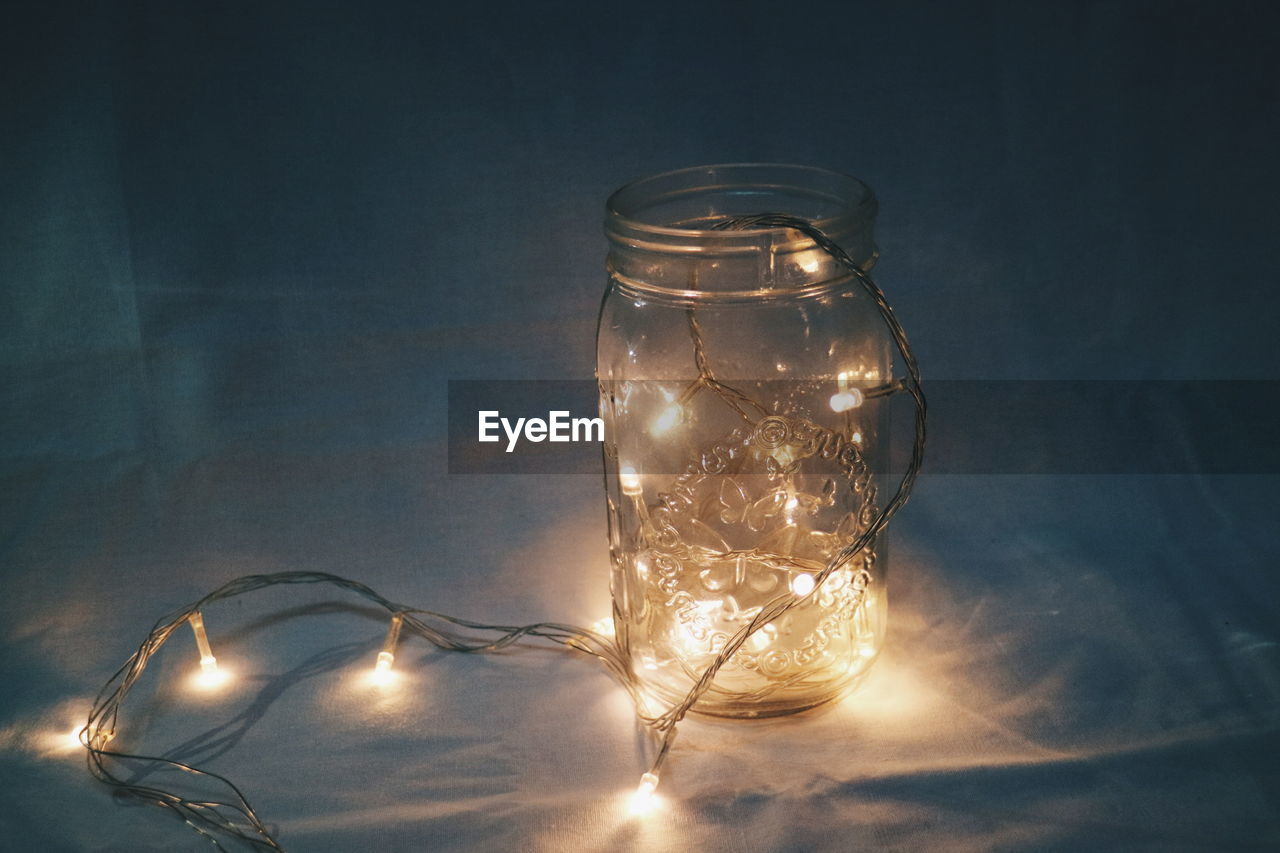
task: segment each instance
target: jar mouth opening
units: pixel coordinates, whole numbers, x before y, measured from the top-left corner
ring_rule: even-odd
[[[788,228],[775,227],[722,230],[713,228],[714,223],[729,217],[766,213],[780,213],[807,219],[834,239],[870,225],[876,213],[878,203],[872,190],[863,182],[847,174],[810,166],[762,163],[740,163],[690,167],[637,180],[622,187],[607,199],[605,230],[611,239],[677,246],[708,241],[727,249],[733,243],[748,248],[765,240],[776,247],[781,243],[810,243],[810,239]]]

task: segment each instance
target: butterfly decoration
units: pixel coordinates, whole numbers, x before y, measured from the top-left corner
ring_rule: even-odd
[[[815,515],[820,508],[831,506],[835,499],[836,485],[834,479],[826,479],[818,496],[795,490],[789,478],[799,464],[798,460],[790,465],[770,469],[769,483],[779,483],[758,498],[754,498],[738,478],[726,476],[721,479],[718,498],[718,517],[723,524],[745,524],[754,532],[762,532],[772,519],[782,517],[790,524],[798,514]],[[770,457],[769,462],[773,465],[778,464]]]

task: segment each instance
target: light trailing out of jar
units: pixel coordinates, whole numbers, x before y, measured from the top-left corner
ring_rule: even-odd
[[[205,631],[204,612],[213,604],[273,586],[329,585],[378,607],[390,619],[367,680],[373,692],[393,682],[401,633],[419,637],[440,651],[489,654],[532,639],[570,648],[601,663],[632,698],[637,716],[654,737],[654,752],[636,787],[625,795],[627,817],[639,818],[663,806],[657,789],[680,722],[690,710],[736,718],[792,713],[841,696],[864,676],[883,645],[886,610],[884,527],[909,496],[924,457],[926,405],[914,356],[888,302],[867,273],[877,255],[870,231],[876,204],[868,188],[850,177],[794,166],[720,166],[672,173],[625,187],[609,201],[610,286],[600,317],[597,370],[601,392],[614,612],[588,628],[548,622],[517,626],[477,622],[396,603],[358,581],[322,572],[290,571],[238,577],[158,622],[102,689],[74,740],[87,751],[89,772],[130,799],[172,810],[206,840],[232,839],[265,849],[283,849],[242,792],[227,777],[140,750],[120,719],[125,698],[172,634],[189,624],[199,653],[198,681],[213,686],[227,678]],[[888,401],[903,391],[916,406],[911,462],[886,501]],[[189,797],[133,775],[137,760],[185,771],[225,790],[221,798]],[[906,376],[892,378],[895,350]]]

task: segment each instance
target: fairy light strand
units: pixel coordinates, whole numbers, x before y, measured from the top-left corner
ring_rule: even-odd
[[[904,330],[880,288],[852,257],[808,220],[779,213],[765,213],[723,219],[712,226],[712,230],[739,230],[761,228],[790,228],[801,232],[845,267],[872,300],[888,329],[907,372],[903,385],[915,404],[915,430],[911,460],[892,498],[862,533],[836,553],[813,579],[815,588],[860,553],[882,530],[895,513],[907,502],[922,465],[926,435],[927,402],[922,389],[919,367]],[[780,596],[761,608],[754,618],[730,637],[681,702],[662,714],[652,726],[661,734],[661,744],[648,772],[657,778],[674,742],[677,725],[710,687],[719,671],[750,636],[802,602],[806,597],[788,593]],[[689,318],[699,376],[694,384],[705,384],[718,391],[725,386],[711,379],[702,334],[693,315],[693,309],[689,309]]]
[[[204,673],[218,670],[202,619],[208,605],[274,586],[328,584],[378,605],[391,614],[388,630],[375,664],[374,675],[389,675],[402,632],[418,635],[441,650],[465,653],[494,653],[527,639],[543,640],[587,654],[603,663],[608,673],[633,697],[639,719],[657,738],[656,754],[632,798],[633,815],[651,809],[663,766],[669,754],[681,720],[711,686],[719,670],[752,635],[815,593],[825,580],[864,549],[907,501],[924,459],[926,407],[918,366],[903,330],[881,290],[857,263],[810,221],[781,214],[768,213],[721,220],[715,229],[788,228],[801,232],[846,268],[871,298],[889,330],[907,373],[907,378],[860,391],[863,399],[887,396],[905,388],[915,403],[915,433],[911,460],[894,495],[863,532],[837,552],[811,580],[774,599],[727,641],[680,703],[656,716],[648,716],[626,651],[610,633],[559,623],[544,622],[521,626],[482,623],[394,603],[364,584],[329,573],[298,571],[243,576],[225,584],[190,605],[158,620],[141,644],[99,691],[79,738],[86,750],[89,773],[130,799],[168,809],[219,850],[225,850],[221,840],[236,840],[257,849],[284,850],[239,788],[225,776],[170,758],[135,754],[106,747],[118,733],[122,704],[150,661],[184,622],[194,631]],[[748,408],[768,417],[768,409],[715,378],[706,350],[704,335],[693,308],[687,314],[698,376],[673,405],[678,407],[704,388],[712,391],[747,421],[753,421]],[[146,774],[125,776],[116,771],[114,763],[127,761],[176,770],[222,785],[228,796],[222,800],[194,800],[141,781]],[[639,475],[628,470],[623,492],[639,501]]]
[[[373,675],[374,683],[388,683],[392,677],[391,669],[394,663],[396,649],[403,624],[404,615],[396,612],[391,618],[382,648],[379,652],[376,660]]]
[[[427,610],[396,604],[362,583],[323,572],[285,572],[246,576],[235,579],[174,614],[159,620],[131,657],[111,677],[95,699],[84,732],[117,732],[122,703],[151,660],[177,628],[214,603],[277,585],[326,584],[350,592],[387,610],[399,627],[388,630],[388,641],[393,645],[403,631],[418,635],[443,650],[467,653],[496,653],[526,638],[542,639],[580,651],[600,660],[621,684],[630,685],[626,663],[611,640],[592,630],[551,622],[520,626],[496,625],[461,619]],[[260,849],[283,850],[239,788],[224,776],[166,757],[142,755],[105,748],[106,737],[80,736],[86,747],[90,773],[131,799],[169,809],[221,850],[220,837],[233,838]],[[195,800],[125,777],[112,768],[115,761],[132,761],[178,770],[221,784],[231,796],[224,800]],[[499,635],[488,639],[464,633],[457,629]]]

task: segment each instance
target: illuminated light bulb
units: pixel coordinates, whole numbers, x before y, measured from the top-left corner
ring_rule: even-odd
[[[775,626],[771,624],[763,627],[754,633],[749,637],[747,642],[754,651],[760,652],[768,649],[773,642],[776,636],[777,630]]]
[[[376,659],[375,666],[370,679],[375,686],[384,686],[393,682],[396,674],[391,670],[395,659],[395,652],[404,616],[398,613],[392,616],[390,622],[383,646]]]
[[[806,252],[797,261],[798,266],[804,271],[808,273],[815,273],[820,269],[821,263],[821,258],[820,254],[813,252]]]
[[[784,513],[784,520],[787,525],[794,525],[795,521],[794,514],[800,503],[791,485],[789,483],[786,490],[787,498],[783,505]]]
[[[863,438],[861,431],[855,431],[851,437],[853,442],[858,444],[862,444]]]
[[[658,799],[655,793],[659,783],[659,777],[651,772],[646,772],[642,776],[639,784],[630,801],[629,810],[632,815],[637,816],[643,815],[653,811],[658,804]]]
[[[219,670],[216,657],[212,653],[202,615],[200,611],[193,611],[188,617],[188,621],[191,626],[200,655],[200,671],[195,680],[197,686],[207,689],[217,687],[224,683],[228,677],[226,673]]]
[[[813,576],[806,574],[799,574],[792,578],[790,586],[792,591],[796,596],[803,597],[812,592],[815,587],[815,582]]]
[[[383,657],[383,653],[379,653],[379,658],[374,668],[369,677],[370,683],[375,686],[382,687],[392,684],[396,679],[396,673],[390,668],[395,656]]]
[[[89,748],[102,750],[113,739],[115,735],[114,731],[104,731],[100,729],[89,729],[86,733],[86,739]],[[85,730],[83,726],[75,732],[76,743],[83,746],[85,742],[80,740],[80,732]]]
[[[650,432],[657,437],[670,431],[682,421],[682,409],[678,403],[670,403],[653,422],[650,427]]]
[[[830,405],[833,411],[838,413],[847,411],[861,406],[864,401],[864,397],[861,391],[855,388],[839,392],[834,395],[830,398]]]
[[[202,658],[202,670],[194,676],[193,682],[196,687],[203,690],[215,690],[230,681],[230,673],[224,668],[217,667],[215,660],[211,666],[205,666],[206,661]],[[208,660],[213,660],[211,655]]]
[[[103,749],[114,737],[114,731],[110,731],[88,727],[82,723],[74,726],[67,733],[50,736],[46,741],[50,746],[51,751],[64,752],[69,752],[87,748],[94,749]]]
[[[633,467],[625,466],[620,469],[619,474],[619,480],[623,494],[629,496],[638,496],[642,493],[641,481],[639,476]]]
[[[55,736],[51,735],[47,738],[51,751],[62,752],[71,752],[93,744],[93,736],[85,728],[84,723],[75,726],[64,735]],[[80,738],[83,731],[85,739]]]

